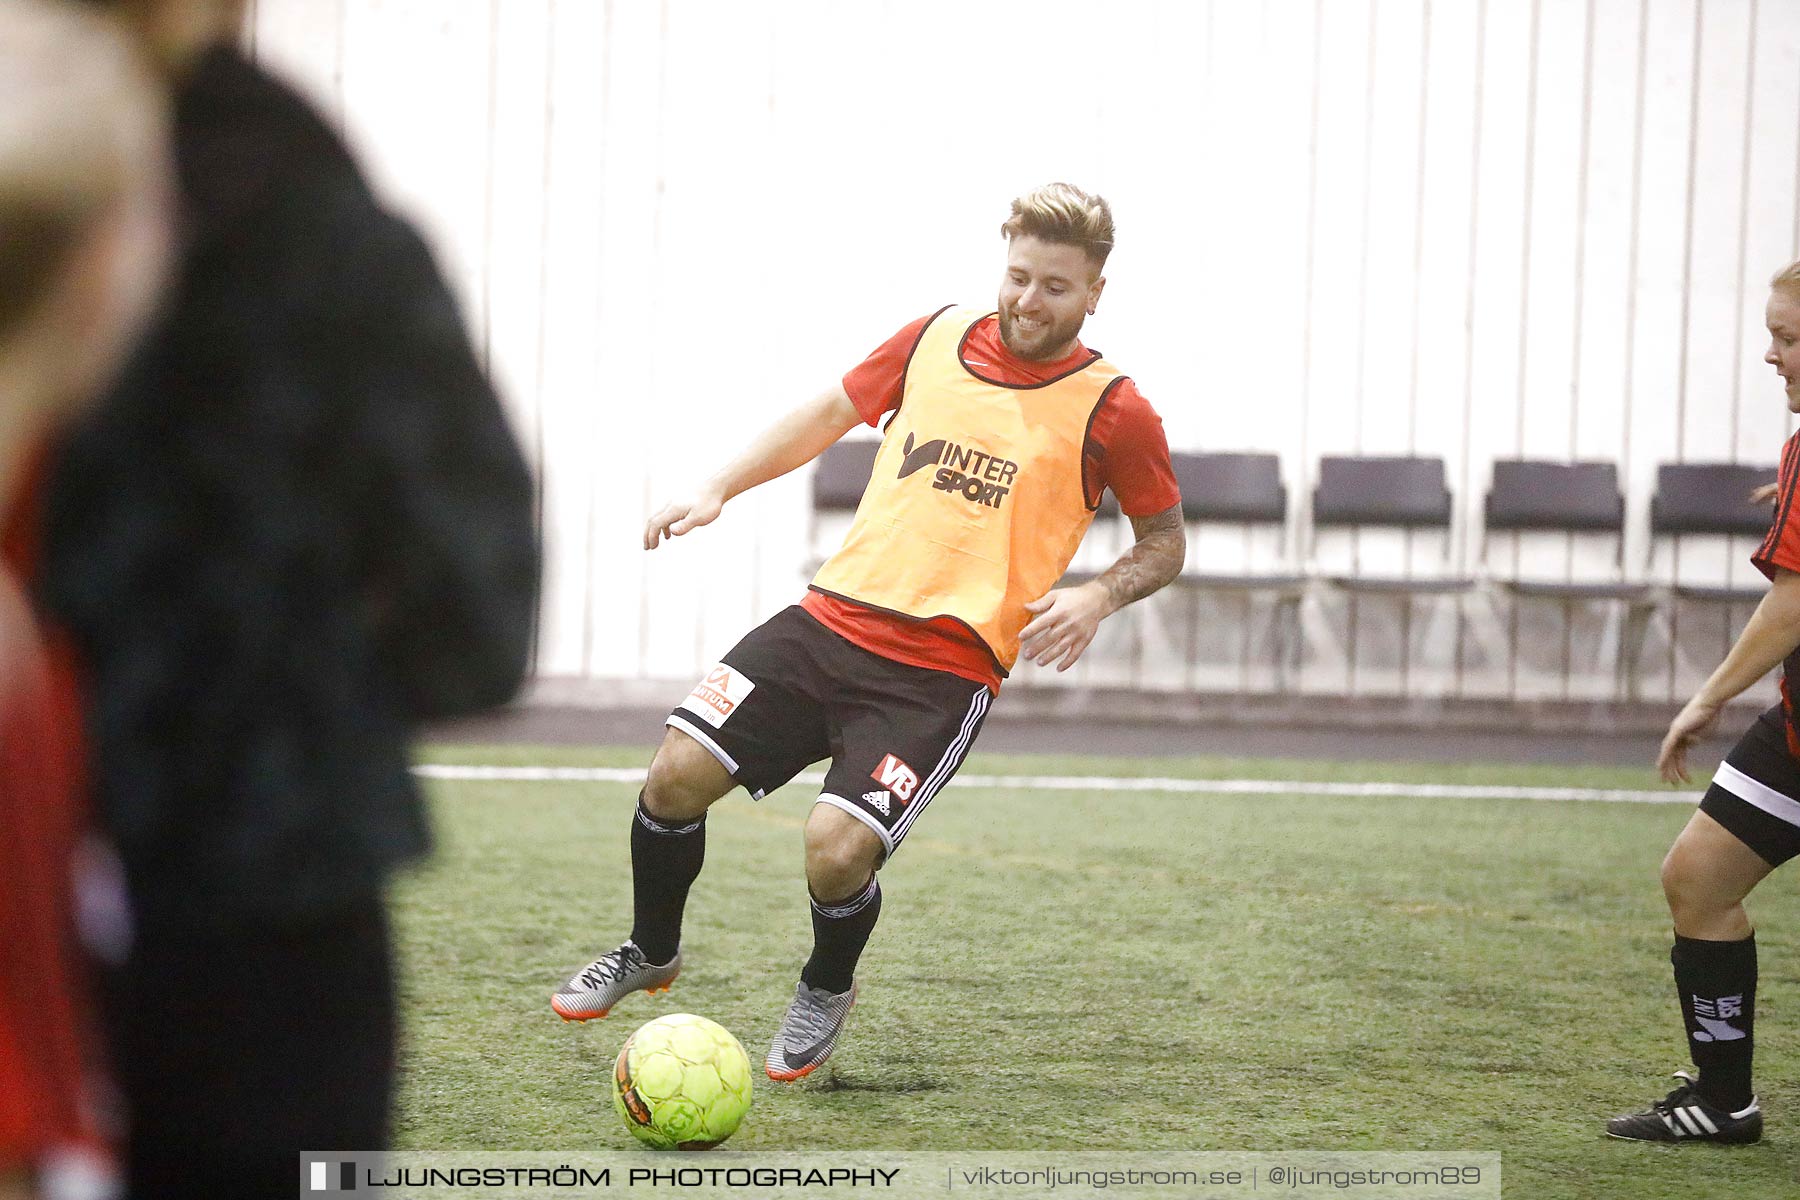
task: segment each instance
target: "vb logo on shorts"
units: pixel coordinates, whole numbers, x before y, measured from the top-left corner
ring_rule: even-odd
[[[960,495],[967,501],[998,509],[1010,490],[1019,468],[1018,463],[940,438],[915,446],[914,434],[909,433],[903,446],[904,458],[896,478],[903,479],[927,466],[940,465],[932,480],[932,489]]]
[[[917,774],[902,760],[888,753],[870,776],[900,800],[902,806],[910,800],[919,782]]]
[[[755,688],[755,683],[727,665],[720,662],[711,667],[703,679],[682,703],[681,707],[695,714],[714,728],[719,728]]]

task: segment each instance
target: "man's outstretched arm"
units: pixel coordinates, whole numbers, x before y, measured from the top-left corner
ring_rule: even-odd
[[[1123,607],[1156,591],[1177,578],[1185,559],[1185,526],[1179,503],[1157,514],[1130,518],[1136,539],[1135,544],[1098,578],[1075,587],[1055,589],[1025,606],[1036,616],[1021,632],[1021,655],[1043,666],[1055,662],[1059,672],[1073,665],[1093,640],[1101,620]]]
[[[678,536],[715,521],[725,503],[746,490],[807,464],[863,420],[840,383],[787,413],[688,497],[667,504],[648,521],[644,535],[645,550],[655,549],[665,537]]]

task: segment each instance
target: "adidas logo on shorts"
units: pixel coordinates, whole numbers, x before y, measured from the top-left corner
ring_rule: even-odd
[[[890,815],[890,793],[887,789],[863,793],[862,799],[876,809],[884,816]]]

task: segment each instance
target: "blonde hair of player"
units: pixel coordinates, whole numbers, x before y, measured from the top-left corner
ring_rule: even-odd
[[[10,498],[17,455],[47,422],[100,391],[148,319],[165,275],[169,257],[172,191],[164,94],[135,46],[113,22],[58,0],[0,0],[0,192],[0,504]]]
[[[1114,245],[1115,227],[1110,207],[1104,199],[1071,184],[1058,182],[1044,185],[1012,201],[1010,218],[1001,226],[1001,233],[1009,240],[1019,236],[1032,236],[1051,243],[1077,246],[1083,250],[1098,274]]]
[[[1794,261],[1776,272],[1769,282],[1771,290],[1780,291],[1800,301],[1800,261]]]
[[[237,37],[244,26],[249,0],[88,0],[121,22],[161,73],[174,77],[182,75],[210,47]]]
[[[163,96],[136,50],[116,26],[60,0],[0,0],[0,248],[0,511],[14,499],[18,461],[27,446],[79,402],[99,391],[147,317],[165,271],[169,240],[169,180]],[[74,1147],[31,1147],[49,1157],[39,1162],[0,1161],[0,1200],[25,1200],[63,1186],[109,1178],[111,1169]],[[11,705],[39,659],[34,622],[20,586],[0,564],[0,711]]]

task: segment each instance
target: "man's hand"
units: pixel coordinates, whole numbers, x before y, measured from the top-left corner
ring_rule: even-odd
[[[1779,491],[1779,483],[1767,483],[1754,488],[1748,495],[1748,502],[1753,505],[1757,505],[1773,503]]]
[[[1105,588],[1093,582],[1073,587],[1053,589],[1042,598],[1025,603],[1026,610],[1036,615],[1021,631],[1020,654],[1043,667],[1057,660],[1056,668],[1060,673],[1072,666],[1091,643],[1102,619],[1113,611],[1111,597]]]
[[[1696,696],[1689,701],[1673,720],[1662,743],[1657,762],[1657,766],[1662,779],[1670,784],[1690,782],[1686,759],[1688,751],[1696,741],[1712,733],[1718,723],[1723,706],[1704,702]]]
[[[677,537],[714,521],[727,501],[751,488],[778,477],[814,459],[863,419],[840,383],[795,408],[755,438],[738,456],[710,478],[692,498],[669,503],[652,517],[645,527],[644,548],[652,551],[665,537]]]
[[[717,518],[722,510],[724,498],[718,491],[710,488],[690,499],[671,502],[658,511],[645,526],[644,549],[654,550],[664,538],[678,536],[710,523]]]

